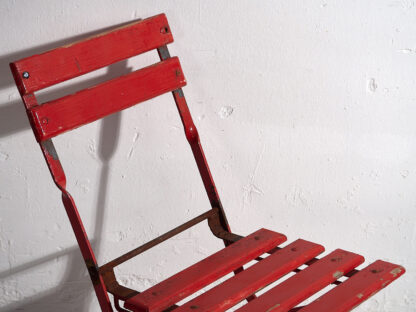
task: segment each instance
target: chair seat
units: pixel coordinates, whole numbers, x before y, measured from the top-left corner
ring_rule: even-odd
[[[358,254],[338,249],[319,259],[314,258],[324,252],[324,247],[318,244],[299,239],[281,248],[275,248],[286,241],[286,237],[279,233],[264,229],[260,229],[201,261],[125,301],[124,307],[133,311],[157,312],[166,310],[192,294],[231,272],[239,273],[182,305],[175,308],[175,312],[193,311],[206,312],[226,311],[248,297],[250,301],[236,311],[242,312],[283,311],[321,312],[326,311],[349,311],[404,273],[404,267],[379,260],[360,271],[354,269],[364,262],[364,258]],[[294,308],[312,295],[333,283],[338,284],[319,298],[306,306]],[[250,296],[270,284],[291,272],[297,272],[258,297]],[[241,267],[254,259],[259,261],[242,272]],[[344,282],[335,282],[343,276],[350,276]],[[304,264],[310,265],[302,270],[297,269]]]

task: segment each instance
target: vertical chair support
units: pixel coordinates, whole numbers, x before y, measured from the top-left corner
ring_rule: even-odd
[[[66,176],[51,138],[40,143],[41,150],[46,162],[54,182],[62,194],[62,201],[78,244],[83,258],[91,279],[101,310],[105,312],[109,312],[113,311],[108,295],[106,286],[103,279],[98,270],[98,265],[91,245],[74,201],[71,195],[66,189]],[[33,127],[33,120],[28,112],[33,108],[39,105],[35,96],[32,92],[28,94],[22,95],[22,99],[29,117],[29,121]],[[12,73],[17,81],[17,72],[12,69]]]
[[[199,134],[191,116],[182,88],[180,88],[172,92],[184,129],[188,141],[192,151],[209,200],[213,210],[218,210],[218,213],[208,219],[209,226],[213,234],[224,241],[225,246],[227,246],[239,239],[238,235],[232,234],[213,179],[199,138]],[[166,45],[157,49],[161,61],[169,59],[170,55],[169,51]],[[234,274],[238,274],[244,270],[243,266],[234,270]],[[247,302],[253,300],[256,296],[252,295],[247,298]]]
[[[235,237],[232,237],[230,228],[224,211],[212,176],[201,145],[198,132],[190,113],[182,88],[172,91],[173,96],[183,125],[186,136],[192,150],[199,171],[207,194],[211,205],[212,209],[218,209],[218,213],[216,216],[209,218],[209,226],[214,235],[224,240],[226,245],[235,241]],[[157,50],[161,61],[169,59],[170,55],[169,51],[166,45],[165,45],[158,48]]]
[[[96,259],[89,240],[84,228],[83,224],[74,201],[71,195],[66,189],[66,177],[53,143],[51,139],[41,142],[40,146],[53,179],[55,183],[62,193],[62,200],[71,225],[78,243],[80,250],[88,271],[97,297],[102,311],[109,312],[113,311],[111,305],[103,278],[99,273]]]

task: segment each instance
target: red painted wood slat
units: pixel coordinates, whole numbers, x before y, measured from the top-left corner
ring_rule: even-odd
[[[405,269],[401,266],[394,264],[378,260],[354,275],[340,285],[336,287],[299,311],[304,312],[320,312],[324,311],[339,312],[345,312],[349,311],[358,305],[405,273]]]
[[[161,14],[156,16],[129,24],[84,40],[20,60],[13,63],[11,65],[19,90],[22,95],[36,91],[60,82],[79,76],[97,69],[136,55],[143,53],[167,44],[173,42],[173,38],[165,15]]]
[[[181,312],[189,311],[202,312],[218,312],[225,311],[252,294],[300,266],[310,260],[324,251],[324,247],[320,245],[300,239],[279,250],[268,257],[201,295],[178,308],[174,311]]]
[[[266,311],[270,312],[287,311],[342,276],[350,271],[363,262],[364,258],[359,255],[339,249],[338,249],[321,259],[302,271],[296,274],[236,311],[241,312],[253,312]]]
[[[219,278],[231,272],[285,241],[286,237],[284,235],[264,229],[261,229],[234,243],[214,254],[178,273],[141,293],[129,299],[125,303],[125,307],[134,311],[159,312],[178,302],[189,295],[199,290],[213,282]]]
[[[101,118],[113,113],[129,107],[167,92],[172,91],[186,85],[186,81],[181,69],[178,58],[174,57],[167,60],[114,79],[105,82],[98,85],[41,105],[33,107],[29,112],[34,124],[35,135],[39,141],[43,141],[70,130]]]

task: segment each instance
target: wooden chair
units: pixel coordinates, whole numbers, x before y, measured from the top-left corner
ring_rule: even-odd
[[[277,246],[286,241],[286,236],[266,229],[261,229],[245,237],[232,233],[222,206],[182,90],[186,83],[178,58],[170,56],[166,45],[174,41],[165,15],[161,14],[84,40],[20,60],[10,64],[15,81],[23,100],[30,123],[56,185],[62,191],[62,200],[86,265],[102,311],[113,311],[108,292],[114,296],[114,307],[119,311],[211,311],[224,311],[243,301],[248,301],[236,311],[246,312],[287,311],[316,312],[329,311],[334,312],[349,311],[402,275],[406,271],[401,266],[379,260],[360,270],[354,269],[365,261],[362,256],[348,251],[338,249],[319,259],[318,255],[325,251],[323,246],[299,238],[282,249]],[[167,92],[172,93],[211,205],[212,209],[151,241],[101,266],[98,265],[73,199],[67,190],[65,174],[52,141],[53,137]],[[225,242],[225,248],[142,292],[118,284],[113,268],[206,219],[212,234]],[[161,62],[70,95],[38,105],[34,92],[148,51],[157,49]],[[176,303],[233,271],[234,276],[180,306]],[[297,306],[310,296],[331,284],[336,286],[309,305]],[[257,297],[256,292],[291,272],[296,273]],[[255,259],[255,264],[244,270],[242,266]],[[124,309],[120,305],[120,301],[124,301]],[[306,269],[298,269],[305,264]]]

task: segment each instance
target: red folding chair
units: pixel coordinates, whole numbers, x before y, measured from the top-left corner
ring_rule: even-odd
[[[178,58],[170,56],[166,45],[174,41],[165,15],[161,14],[82,41],[23,59],[10,64],[14,78],[26,108],[30,123],[55,183],[62,193],[62,199],[97,296],[102,311],[113,311],[108,292],[114,296],[114,307],[119,311],[211,311],[224,311],[247,299],[247,303],[236,310],[243,312],[289,311],[314,312],[330,311],[334,312],[349,311],[402,275],[406,270],[401,266],[379,260],[360,270],[354,269],[364,262],[364,258],[358,254],[338,249],[319,259],[316,257],[325,250],[321,245],[299,239],[282,248],[277,246],[286,241],[286,236],[263,228],[245,237],[232,233],[222,206],[182,90],[186,83]],[[172,93],[209,199],[212,209],[151,241],[101,266],[98,265],[73,199],[67,190],[65,174],[51,139],[58,135],[167,92]],[[208,221],[209,228],[215,236],[224,241],[225,248],[163,281],[141,292],[119,285],[114,272],[115,267],[204,220]],[[157,48],[161,62],[55,100],[39,105],[33,92]],[[235,275],[200,295],[179,306],[178,302],[233,271]],[[311,303],[303,306],[297,306],[317,292],[332,284],[333,288]],[[257,297],[257,291],[277,281],[277,285]],[[253,260],[258,262],[244,270],[243,266]],[[296,273],[279,283],[280,278],[292,272]],[[124,309],[120,305],[120,300],[124,302]],[[306,269],[298,269],[305,264]]]

